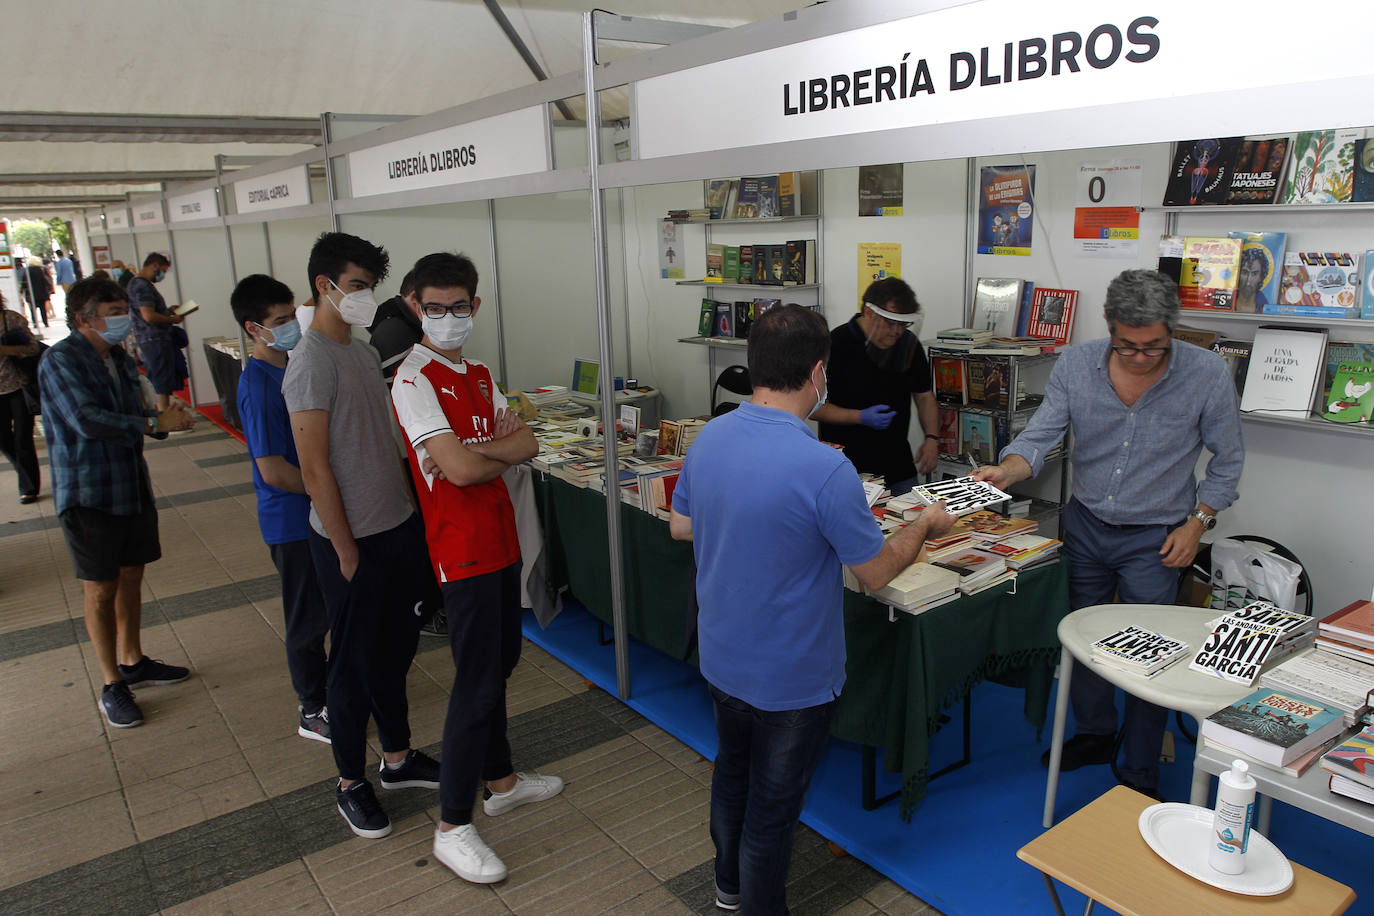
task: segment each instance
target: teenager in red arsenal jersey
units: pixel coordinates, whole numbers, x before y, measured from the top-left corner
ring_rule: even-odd
[[[440,583],[456,671],[443,733],[440,785],[441,821],[435,837],[434,856],[467,881],[490,884],[506,878],[506,866],[482,841],[471,821],[478,781],[485,781],[484,812],[490,817],[558,794],[564,785],[558,777],[514,773],[506,731],[506,681],[518,661],[521,647],[520,554],[513,508],[501,473],[533,457],[539,449],[532,433],[507,405],[487,366],[462,354],[479,307],[476,267],[464,256],[439,252],[420,259],[413,270],[413,290],[405,299],[421,320],[424,336],[399,367],[392,388],[393,405],[407,440],[408,457],[421,504],[430,556]],[[424,469],[427,457],[438,470],[428,475]]]

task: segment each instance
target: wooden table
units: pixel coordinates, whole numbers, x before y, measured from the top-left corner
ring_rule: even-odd
[[[1094,902],[1100,902],[1123,916],[1154,916],[1159,913],[1198,914],[1244,913],[1312,916],[1343,913],[1357,897],[1352,889],[1294,862],[1294,884],[1282,894],[1265,897],[1241,895],[1215,888],[1174,868],[1148,846],[1138,829],[1139,814],[1153,802],[1147,796],[1118,785],[1017,851],[1017,857],[1041,871],[1058,915],[1064,914],[1054,883],[1054,878],[1086,895],[1090,901],[1084,913],[1090,912]]]

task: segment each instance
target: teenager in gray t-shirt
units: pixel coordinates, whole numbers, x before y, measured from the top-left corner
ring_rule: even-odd
[[[412,507],[392,429],[391,405],[375,349],[352,336],[352,328],[370,324],[377,308],[372,290],[388,269],[386,252],[364,240],[344,233],[323,233],[314,245],[308,265],[316,307],[313,323],[293,352],[282,383],[304,482],[311,499],[310,549],[332,628],[327,697],[333,751],[340,778],[336,794],[336,806],[356,835],[377,839],[389,833],[392,826],[365,776],[368,720],[374,716],[384,757],[379,779],[383,788],[439,787],[439,763],[411,748],[405,679],[417,648],[424,583],[432,579],[421,520]]]

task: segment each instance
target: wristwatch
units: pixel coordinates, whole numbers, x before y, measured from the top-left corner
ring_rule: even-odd
[[[925,435],[925,439],[939,441],[939,436],[934,434],[926,433]]]
[[[1198,520],[1202,525],[1205,531],[1210,531],[1216,526],[1217,520],[1215,514],[1209,514],[1201,509],[1196,509],[1191,513],[1191,517]]]

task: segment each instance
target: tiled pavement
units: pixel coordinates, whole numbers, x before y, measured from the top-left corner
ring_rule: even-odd
[[[330,750],[295,735],[295,705],[286,672],[275,571],[257,532],[249,465],[242,445],[203,421],[196,430],[150,446],[146,452],[159,502],[163,560],[148,566],[144,591],[144,644],[148,654],[194,668],[195,676],[184,684],[138,691],[147,722],[139,729],[108,730],[94,705],[100,678],[81,622],[81,597],[47,493],[35,506],[18,505],[12,468],[0,468],[0,851],[0,913],[436,912],[550,914],[714,912],[707,826],[710,768],[698,755],[529,642],[510,684],[510,732],[518,766],[563,775],[568,789],[557,799],[494,819],[477,814],[479,830],[510,867],[510,878],[497,886],[470,886],[431,860],[430,845],[438,813],[436,793],[419,790],[380,793],[396,828],[380,842],[353,838],[333,807]],[[832,854],[824,839],[803,827],[798,836],[789,894],[793,914],[934,913],[932,909],[857,860]],[[415,743],[438,745],[452,671],[444,642],[424,637],[409,680]]]

